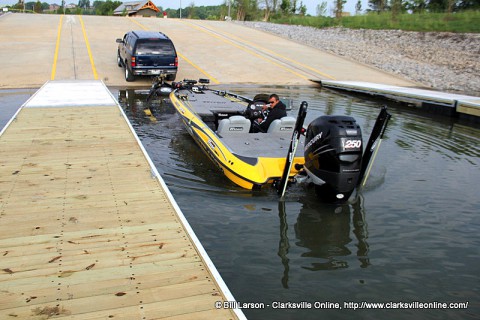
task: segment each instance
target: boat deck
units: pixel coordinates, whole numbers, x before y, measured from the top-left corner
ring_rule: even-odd
[[[191,91],[187,91],[188,99],[188,104],[192,111],[193,111],[203,118],[213,117],[215,113],[242,114],[245,110],[247,106],[247,103],[234,98],[233,96],[227,95],[227,97],[222,96],[214,93],[214,92],[209,90],[205,90],[200,93],[196,93]],[[182,96],[186,90],[178,92],[177,96]]]
[[[224,136],[219,138],[233,153],[246,158],[250,157],[253,158],[263,157],[268,158],[280,158],[284,159],[287,156],[292,136],[292,132],[288,132],[281,134],[253,133],[238,134]],[[304,149],[304,138],[302,135],[294,157],[303,157]]]
[[[0,134],[0,285],[0,319],[65,319],[241,319],[245,317],[240,309],[215,309],[215,301],[233,301],[234,299],[190,227],[139,141],[120,107],[100,81],[51,81],[40,89],[20,110]]]
[[[286,158],[293,133],[290,131],[271,133],[251,133],[241,131],[217,136],[233,153],[244,158],[256,158],[260,157],[269,158]],[[188,92],[188,100],[184,101],[189,107],[193,111],[201,117],[203,121],[209,125],[212,130],[216,129],[213,123],[215,118],[214,114],[221,114],[228,115],[243,114],[247,106],[247,103],[239,100],[232,96],[228,95],[224,97],[206,89],[203,93]],[[304,139],[302,135],[296,154],[297,157],[303,157],[303,149]]]

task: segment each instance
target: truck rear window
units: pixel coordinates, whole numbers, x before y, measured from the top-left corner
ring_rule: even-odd
[[[175,55],[175,51],[172,43],[164,41],[165,42],[152,41],[148,41],[146,42],[139,42],[137,45],[136,54],[139,55],[157,55],[170,56]]]

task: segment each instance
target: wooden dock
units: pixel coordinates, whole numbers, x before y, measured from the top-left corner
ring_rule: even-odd
[[[142,146],[121,109],[102,82],[98,81],[50,81],[39,90],[19,111],[0,134],[0,319],[181,319],[245,319],[240,309],[216,309],[215,301],[234,301],[233,297],[190,227]]]
[[[458,116],[458,115],[470,117],[480,118],[480,97],[455,94],[429,90],[388,85],[375,83],[356,81],[335,81],[323,80],[318,82],[324,87],[339,90],[359,93],[382,97],[393,100],[412,104],[421,108],[425,108],[451,116]]]

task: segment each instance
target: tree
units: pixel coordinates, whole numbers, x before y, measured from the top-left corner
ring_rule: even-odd
[[[263,5],[264,21],[268,21],[269,18],[271,13],[274,12],[275,12],[276,8],[277,2],[276,0],[262,0]]]
[[[369,6],[371,9],[371,11],[380,12],[382,12],[386,10],[386,0],[369,0]]]
[[[19,0],[18,3],[13,6],[13,8],[19,10],[23,10],[21,11],[25,10],[25,5],[23,0]]]
[[[95,14],[98,15],[102,15],[106,16],[109,15],[113,15],[113,11],[119,6],[123,3],[119,1],[113,1],[109,0],[105,1],[99,1],[97,0],[93,2],[93,6],[95,10]]]
[[[405,9],[413,13],[420,13],[426,10],[427,4],[426,0],[407,0],[405,3]]]
[[[397,21],[398,19],[398,15],[400,14],[402,7],[402,0],[392,0],[392,6],[391,10],[392,14],[392,19],[393,21]]]
[[[290,10],[292,14],[295,14],[297,10],[297,0],[290,0],[291,2],[291,8]]]
[[[292,5],[290,1],[291,0],[282,0],[281,5],[280,3],[280,8],[283,14],[288,15],[291,10]]]
[[[195,3],[192,1],[189,6],[188,9],[187,17],[190,19],[194,18],[195,10]]]
[[[362,4],[361,0],[358,0],[355,6],[355,15],[359,15],[362,11]]]
[[[480,0],[461,0],[457,2],[457,8],[460,10],[464,10],[468,9],[475,10],[479,10],[480,8]]]
[[[237,20],[242,21],[249,20],[253,20],[256,18],[258,11],[258,5],[256,0],[234,0],[234,6],[237,12]]]
[[[318,16],[326,16],[327,12],[327,3],[328,2],[324,1],[322,3],[317,5],[316,10],[317,17]]]
[[[335,16],[337,19],[340,19],[342,16],[344,5],[346,2],[346,0],[334,0],[334,4],[335,8],[334,10]]]
[[[434,12],[445,12],[447,8],[447,1],[449,0],[429,0],[428,3],[427,7],[429,11]]]
[[[89,8],[90,8],[90,1],[88,0],[79,0],[78,5],[78,7],[83,8],[85,10]]]
[[[22,10],[25,9],[27,11],[34,11],[35,7],[35,2],[31,1],[29,2],[24,2],[24,4],[22,8]]]
[[[307,11],[307,9],[306,5],[303,4],[303,2],[300,2],[300,5],[298,9],[298,13],[302,16],[305,16]]]
[[[42,3],[38,0],[37,1],[34,6],[34,12],[39,13],[43,12]]]

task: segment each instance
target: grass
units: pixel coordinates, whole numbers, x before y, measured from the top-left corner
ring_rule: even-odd
[[[306,16],[308,17],[295,16],[272,19],[272,22],[286,24],[291,24],[309,26],[318,28],[335,27],[341,26],[354,29],[393,29],[409,31],[440,32],[469,33],[480,33],[480,11],[466,11],[449,14],[443,13],[431,13],[401,14],[394,18],[391,13],[381,13],[383,14],[371,13],[363,15],[345,17],[338,19],[327,17],[318,17]]]

